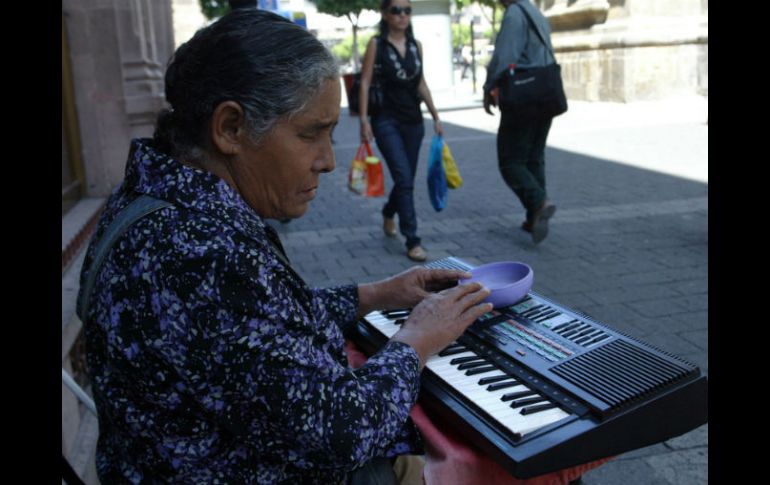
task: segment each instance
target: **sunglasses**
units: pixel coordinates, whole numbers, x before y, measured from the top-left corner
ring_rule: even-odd
[[[410,15],[412,12],[412,8],[408,6],[406,7],[391,6],[389,9],[389,13],[393,15],[401,15],[399,14],[403,13],[406,15]]]

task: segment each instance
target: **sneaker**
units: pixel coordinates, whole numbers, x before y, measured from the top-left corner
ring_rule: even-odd
[[[419,262],[425,261],[427,258],[427,253],[422,247],[418,245],[408,250],[407,253],[408,258],[414,261]]]
[[[383,216],[383,229],[386,236],[391,237],[395,237],[397,234],[396,224],[394,218],[390,218]]]
[[[521,228],[522,230],[528,233],[531,233],[532,231],[532,227],[530,222],[526,220],[522,223]]]
[[[546,201],[534,214],[530,225],[531,231],[532,239],[535,244],[539,243],[546,238],[548,231],[548,221],[554,214],[556,210],[556,206]]]

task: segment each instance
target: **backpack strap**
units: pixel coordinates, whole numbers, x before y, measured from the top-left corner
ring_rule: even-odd
[[[133,223],[145,216],[160,209],[172,206],[172,203],[148,195],[142,194],[130,203],[119,212],[107,228],[95,247],[93,259],[87,273],[86,279],[78,297],[77,308],[77,314],[84,323],[97,275],[106,257],[114,244],[126,231]]]

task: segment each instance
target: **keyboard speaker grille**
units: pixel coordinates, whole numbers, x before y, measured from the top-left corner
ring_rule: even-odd
[[[558,365],[551,369],[554,373],[614,408],[621,407],[660,391],[670,384],[697,372],[697,367],[684,361],[673,361],[622,340],[616,340]]]

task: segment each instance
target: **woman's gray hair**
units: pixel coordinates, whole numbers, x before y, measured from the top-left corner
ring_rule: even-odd
[[[270,132],[277,121],[303,111],[325,81],[339,77],[338,64],[330,52],[311,34],[301,27],[276,14],[254,9],[235,9],[211,25],[200,30],[187,42],[180,46],[170,60],[165,77],[165,95],[172,108],[159,114],[154,139],[157,148],[177,158],[198,158],[209,147],[207,131],[214,109],[221,103],[229,100],[237,102],[244,110],[253,141],[257,144]]]

